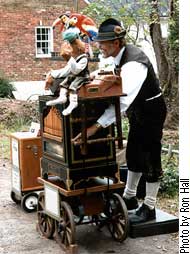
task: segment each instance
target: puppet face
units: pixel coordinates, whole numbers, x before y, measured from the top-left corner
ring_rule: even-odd
[[[61,47],[60,55],[67,60],[69,60],[73,52],[73,49],[70,43],[66,41],[63,41],[63,43]]]
[[[77,17],[73,17],[69,20],[69,24],[72,26],[75,26],[78,21],[78,18]]]
[[[85,43],[79,39],[76,39],[72,44],[73,51],[73,55],[77,56],[81,54],[85,53]]]
[[[81,39],[77,39],[75,40],[70,44],[69,42],[65,41],[63,43],[61,47],[60,55],[67,60],[69,60],[71,56],[76,57],[80,55],[81,54],[85,53],[85,43],[80,40]]]
[[[64,15],[62,16],[61,17],[62,23],[66,24],[69,20],[69,17],[65,15]]]

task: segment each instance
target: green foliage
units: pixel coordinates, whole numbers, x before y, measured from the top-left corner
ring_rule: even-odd
[[[123,137],[126,138],[127,138],[129,129],[129,125],[128,120],[126,117],[122,117],[122,129]]]
[[[169,32],[168,42],[170,50],[170,55],[171,61],[173,68],[176,73],[176,76],[178,76],[179,66],[179,0],[174,0],[174,9],[171,16],[169,24],[169,28],[170,34]]]
[[[108,6],[107,5],[105,9],[105,1],[99,0],[97,0],[97,1],[90,4],[85,8],[83,9],[82,13],[87,15],[93,19],[94,20],[95,20],[98,25],[102,22],[107,18],[111,17],[112,15],[112,9]]]
[[[83,13],[89,16],[95,20],[98,26],[103,21],[108,18],[112,17],[122,21],[124,26],[127,30],[127,40],[137,45],[139,33],[139,28],[143,26],[143,29],[146,29],[144,25],[149,24],[154,21],[153,16],[151,16],[153,12],[153,2],[148,0],[129,1],[107,0],[109,1],[98,0],[88,5],[83,11]],[[164,7],[165,1],[161,0],[159,2],[159,8]]]
[[[39,109],[38,101],[27,101],[29,102],[23,101],[12,100],[2,99],[1,101],[1,108],[0,123],[8,128],[13,128],[18,129],[24,125],[30,125],[31,122],[38,122],[39,120]]]
[[[167,155],[163,155],[162,158],[163,171],[164,171],[162,180],[161,181],[160,189],[160,193],[165,194],[163,195],[174,197],[178,192],[179,185],[179,181],[178,162],[178,157],[176,154],[174,157],[174,155],[170,158],[169,159]]]
[[[9,130],[16,131],[20,130],[21,132],[24,126],[29,126],[33,120],[33,117],[35,121],[35,116],[31,115],[28,115],[15,112],[17,111],[12,111],[6,114],[6,118],[2,121],[1,125],[5,127],[5,130],[7,125],[9,129]]]
[[[13,95],[12,91],[16,90],[15,89],[14,87],[7,78],[5,78],[0,72],[0,98],[8,98],[13,97]]]
[[[14,120],[14,125],[7,128],[8,127],[4,124],[0,123],[0,134],[1,138],[0,151],[0,158],[6,159],[10,159],[10,134],[15,132],[28,131],[30,126],[30,122],[20,117]]]

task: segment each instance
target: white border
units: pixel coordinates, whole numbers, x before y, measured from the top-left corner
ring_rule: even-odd
[[[179,20],[180,21],[179,32],[179,70],[180,68],[179,77],[179,140],[179,174],[180,178],[179,185],[179,253],[190,253],[190,214],[189,210],[190,204],[189,182],[190,176],[190,0],[179,0],[180,7]]]

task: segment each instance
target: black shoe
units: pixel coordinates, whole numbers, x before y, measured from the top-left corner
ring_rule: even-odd
[[[135,214],[131,216],[130,221],[132,223],[137,223],[144,222],[148,221],[153,220],[156,218],[156,212],[154,207],[154,209],[150,209],[148,206],[143,203],[141,207],[137,210]]]
[[[128,210],[133,210],[137,208],[138,208],[138,202],[136,197],[133,197],[128,199],[124,197],[123,198],[123,199],[125,203]]]

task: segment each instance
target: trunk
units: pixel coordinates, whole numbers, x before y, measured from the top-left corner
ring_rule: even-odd
[[[162,36],[160,21],[160,19],[158,9],[158,5],[157,1],[153,1],[152,3],[153,7],[153,10],[151,14],[151,19],[153,20],[149,27],[150,31],[150,34],[152,41],[153,46],[155,53],[157,63],[159,79],[160,79],[161,86],[164,92],[165,93],[169,94],[171,90],[172,86],[171,77],[171,71],[169,62],[166,54],[166,50]]]
[[[178,73],[178,59],[176,49],[177,46],[175,44],[178,38],[177,35],[178,16],[177,16],[177,4],[176,6],[178,0],[170,0],[170,15],[169,20],[175,22],[170,24],[170,38],[167,39],[167,47],[162,37],[161,31],[160,18],[158,8],[158,1],[155,0],[151,2],[152,6],[152,10],[151,17],[152,22],[149,27],[153,46],[155,53],[157,63],[160,82],[164,93],[167,105],[168,111],[167,120],[166,118],[165,126],[172,129],[173,127],[174,129],[178,128],[178,79],[177,81]],[[168,40],[171,38],[172,41]]]

